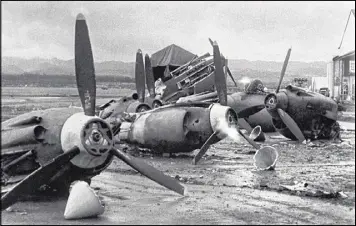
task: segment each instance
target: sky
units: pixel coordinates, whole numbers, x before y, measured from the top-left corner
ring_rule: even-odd
[[[239,59],[273,61],[283,61],[287,52],[288,48],[292,47],[291,61],[329,61],[343,49],[355,50],[355,18],[351,16],[342,48],[338,49],[350,11],[355,8],[355,2],[330,1],[322,2],[312,2],[308,1],[300,2],[243,2],[239,1],[227,2],[200,1],[196,2],[185,2],[181,1],[173,2],[141,2],[135,1],[107,2],[43,1],[39,2],[11,1],[1,1],[1,55],[28,58],[38,57],[43,58],[57,58],[67,60],[74,58],[74,36],[75,18],[78,13],[83,13],[87,21],[95,62],[116,60],[127,62],[135,61],[136,50],[140,49],[145,53],[151,54],[171,44],[175,44],[195,54],[201,55],[213,51],[208,39],[216,40],[222,53],[229,59]]]

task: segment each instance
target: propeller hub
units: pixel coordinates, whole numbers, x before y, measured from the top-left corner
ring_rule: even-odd
[[[288,106],[288,98],[285,92],[280,92],[276,94],[272,93],[267,95],[264,102],[266,108],[271,115],[272,113],[272,117],[274,118],[278,118],[277,108],[282,108],[280,109],[286,110]]]
[[[111,145],[113,138],[113,136],[108,125],[102,121],[91,120],[91,121],[86,124],[81,132],[82,134],[82,142],[84,147],[89,154],[96,156],[100,156],[106,153],[111,149],[112,145]]]
[[[274,94],[270,94],[266,97],[265,101],[265,105],[267,109],[268,110],[272,110],[276,109],[277,105],[277,96]]]
[[[68,118],[62,128],[61,135],[61,143],[63,151],[65,152],[76,146],[80,149],[80,154],[72,159],[71,162],[75,165],[82,168],[94,168],[104,163],[108,156],[109,152],[113,146],[113,134],[111,129],[108,123],[98,117],[92,116],[86,116],[81,112],[75,114]]]
[[[94,132],[93,130],[91,137],[93,141],[97,143],[101,140],[102,140],[103,137],[102,136],[100,132],[96,131]]]

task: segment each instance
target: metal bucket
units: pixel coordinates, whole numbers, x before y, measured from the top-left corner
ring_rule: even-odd
[[[254,141],[260,142],[265,141],[265,136],[262,130],[261,126],[256,126],[251,132],[249,136],[250,139]]]
[[[276,149],[270,146],[267,146],[263,147],[256,152],[253,159],[254,159],[254,164],[257,169],[262,170],[272,170],[274,169],[279,156],[279,155]]]

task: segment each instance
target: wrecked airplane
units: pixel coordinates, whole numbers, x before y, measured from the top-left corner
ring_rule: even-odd
[[[66,192],[73,181],[78,180],[83,180],[90,183],[91,178],[97,175],[108,167],[114,157],[117,157],[145,176],[162,185],[184,196],[185,188],[177,180],[164,174],[142,160],[129,156],[114,146],[114,135],[109,124],[95,115],[96,85],[92,51],[86,22],[83,14],[78,14],[75,27],[75,66],[77,85],[83,108],[74,107],[64,108],[54,108],[38,111],[33,111],[2,122],[1,131],[2,135],[1,150],[1,166],[2,176],[1,184],[2,188],[1,209],[3,210],[15,203],[20,198],[35,193],[44,188]]]
[[[100,117],[108,122],[112,127],[118,143],[125,143],[143,148],[147,148],[160,153],[192,152],[196,149],[200,149],[199,154],[195,157],[194,162],[196,164],[211,144],[215,143],[228,136],[236,140],[239,135],[238,122],[238,116],[232,108],[227,105],[227,93],[226,80],[223,68],[223,61],[217,43],[213,43],[214,56],[211,60],[201,62],[214,67],[213,71],[205,74],[210,74],[214,80],[217,91],[213,94],[217,96],[217,100],[211,103],[203,96],[204,101],[188,101],[179,103],[167,104],[160,107],[149,110],[134,112],[136,113],[123,112],[118,102],[108,106],[100,113]],[[143,69],[143,64],[141,51],[136,55],[139,56],[136,66],[141,64]],[[260,128],[251,133],[257,137],[262,133]],[[247,111],[250,113],[261,109],[255,107]],[[135,75],[140,75],[144,79],[144,75],[141,70]],[[252,145],[256,146],[252,140],[248,140]],[[144,96],[144,91],[140,96]]]
[[[279,81],[276,91],[267,95],[264,102],[268,112],[272,117],[273,125],[277,131],[287,138],[301,142],[305,141],[307,139],[311,140],[320,139],[340,139],[340,127],[337,121],[337,116],[338,108],[337,104],[333,99],[324,96],[318,93],[308,91],[299,87],[288,85],[285,89],[280,90],[281,85],[287,66],[291,52],[291,49],[289,49],[286,56]]]

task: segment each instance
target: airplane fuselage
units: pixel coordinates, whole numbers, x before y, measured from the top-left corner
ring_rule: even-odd
[[[335,136],[339,131],[337,120],[337,103],[330,98],[314,92],[308,92],[303,89],[290,85],[285,89],[276,94],[271,94],[265,98],[266,108],[273,118],[272,122],[278,132],[291,139],[296,139],[295,137],[281,120],[276,111],[277,108],[280,108],[290,115],[297,124],[304,135],[306,139],[329,139]]]
[[[80,127],[88,122],[91,123],[84,116],[82,108],[71,107],[69,108],[54,108],[26,113],[2,122],[1,132],[2,136],[1,154],[2,158],[2,173],[4,173],[9,177],[17,175],[25,175],[48,163],[58,156],[64,153],[66,150],[65,146],[74,144],[75,140],[73,133],[84,129]],[[81,152],[81,154],[72,159],[70,163],[66,165],[51,178],[49,183],[55,187],[62,188],[68,187],[73,180],[88,179],[98,174],[110,164],[113,157],[108,153],[98,156],[91,155],[88,153]],[[34,153],[31,157],[27,157],[15,164],[11,165],[11,162],[19,158],[30,151]],[[97,122],[102,123],[104,122],[96,117]],[[85,122],[84,124],[78,123],[84,118]],[[6,185],[6,181],[2,181],[2,185]],[[64,136],[71,137],[69,140]]]

